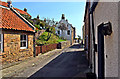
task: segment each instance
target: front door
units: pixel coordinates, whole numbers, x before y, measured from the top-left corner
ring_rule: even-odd
[[[102,31],[103,25],[102,23],[99,27],[98,25],[98,79],[104,79],[104,72],[105,74],[104,67],[105,67],[104,64],[105,66],[104,61],[104,35]]]

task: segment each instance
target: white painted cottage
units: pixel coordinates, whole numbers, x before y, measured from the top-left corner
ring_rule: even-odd
[[[71,44],[73,44],[73,41],[75,37],[75,28],[71,25],[73,24],[68,23],[68,22],[67,18],[65,21],[65,17],[63,13],[62,16],[62,17],[60,21],[59,20],[59,24],[58,22],[55,28],[56,30],[56,34],[61,37],[62,37],[67,40],[70,40]]]

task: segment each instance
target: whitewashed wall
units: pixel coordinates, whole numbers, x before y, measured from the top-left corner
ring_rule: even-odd
[[[112,28],[113,32],[111,36],[105,36],[104,39],[105,39],[104,42],[105,40],[104,44],[105,60],[105,76],[108,77],[118,77],[118,3],[112,2],[102,2],[102,3],[100,2],[95,9],[94,14],[94,18],[95,34],[95,40],[96,44],[98,41],[97,36],[97,32],[98,34],[97,29],[99,27],[97,27],[100,23],[110,21],[112,24]],[[98,52],[96,52],[96,59],[97,57],[96,62],[96,66],[99,66],[97,65],[98,63]],[[106,54],[108,57],[109,58],[106,58]],[[98,67],[97,69],[96,71],[99,72],[97,71],[98,69]]]
[[[72,45],[72,26],[67,22],[65,21],[67,20],[62,19],[60,22],[60,23],[64,23],[67,27],[68,24],[68,29],[67,30],[63,30],[63,32],[62,34],[62,30],[61,30],[57,27],[61,24],[57,24],[56,29],[55,27],[56,31],[56,34],[60,36],[61,37],[66,38],[64,39],[70,40],[70,41]],[[70,35],[67,34],[67,31],[70,30]],[[58,29],[60,32],[60,34],[58,34]]]

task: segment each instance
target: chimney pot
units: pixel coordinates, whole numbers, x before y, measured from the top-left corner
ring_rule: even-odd
[[[39,15],[38,14],[37,19],[39,19]]]
[[[44,22],[46,22],[46,18],[45,17]]]
[[[27,12],[27,10],[28,9],[24,8],[24,11]]]
[[[13,2],[11,0],[7,0],[7,3],[10,4]]]
[[[68,22],[67,18],[66,21],[67,22]]]
[[[62,15],[62,19],[65,19],[65,15],[63,13]]]
[[[10,8],[12,8],[12,1],[11,0],[7,0],[8,6]]]

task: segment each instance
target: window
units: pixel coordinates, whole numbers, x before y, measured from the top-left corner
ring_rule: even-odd
[[[67,34],[70,35],[70,30],[69,31],[68,29]]]
[[[67,27],[69,26],[68,24]]]
[[[0,34],[0,51],[3,51],[3,34]]]
[[[60,34],[60,31],[58,29],[58,34]]]
[[[27,47],[27,35],[20,35],[20,48],[22,49],[26,49]]]

